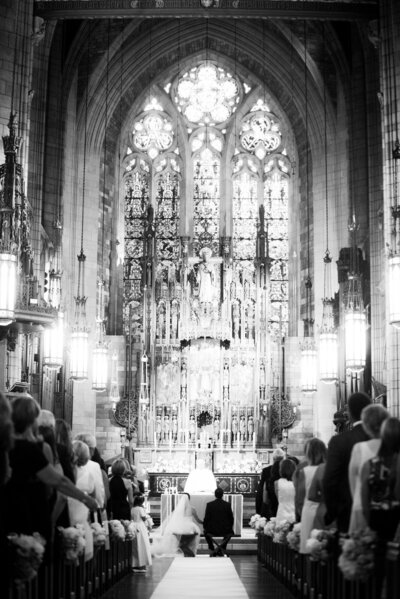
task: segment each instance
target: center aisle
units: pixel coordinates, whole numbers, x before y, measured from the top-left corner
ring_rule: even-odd
[[[207,568],[206,576],[208,576],[208,567],[213,568],[212,564],[221,565],[225,562],[232,563],[246,593],[241,596],[245,599],[293,599],[293,595],[262,566],[254,555],[235,555],[228,558],[210,558],[206,556],[199,556],[195,558],[179,558],[175,561],[181,560],[187,562],[190,569],[190,562],[202,562]],[[169,569],[174,562],[174,558],[158,558],[153,561],[153,565],[146,574],[133,573],[127,576],[105,594],[101,599],[161,599],[161,595],[155,595],[162,590],[164,578],[167,579]],[[191,599],[196,596],[195,583],[190,574],[183,574],[184,592],[179,598]],[[215,580],[215,596],[219,599],[224,596],[224,582]],[[163,595],[163,599],[178,599],[177,589],[171,589],[171,594]],[[210,599],[210,594],[202,595],[202,599]]]
[[[248,599],[248,596],[231,560],[227,558],[220,558],[210,559],[208,555],[204,555],[194,558],[179,557],[175,558],[166,574],[152,595],[151,599],[188,599],[188,585],[190,585],[190,599]]]

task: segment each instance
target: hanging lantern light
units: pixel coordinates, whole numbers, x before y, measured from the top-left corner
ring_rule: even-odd
[[[59,312],[57,321],[54,326],[46,329],[44,333],[44,341],[43,364],[50,368],[58,368],[63,365],[64,339],[64,313]]]
[[[331,297],[330,282],[330,275],[331,257],[327,249],[324,259],[324,292],[322,321],[319,339],[319,370],[320,380],[325,383],[334,383],[338,378],[338,340],[337,333],[334,321],[333,306],[334,302]]]
[[[317,389],[317,351],[313,337],[305,337],[301,345],[301,389],[303,393],[314,393]]]
[[[116,404],[120,401],[120,397],[118,381],[118,356],[115,350],[112,356],[111,369],[111,379],[110,396],[110,400],[112,404],[112,409],[115,410]]]
[[[396,254],[389,257],[389,262],[388,266],[389,270],[388,274],[389,286],[389,323],[400,330],[400,304],[399,300],[400,296],[400,254]]]
[[[366,358],[366,314],[363,305],[360,276],[349,274],[349,286],[348,299],[345,314],[345,335],[346,357],[346,368],[353,372],[360,372],[365,368]]]
[[[0,326],[8,326],[15,318],[16,289],[17,285],[17,256],[11,252],[0,252]]]
[[[92,389],[100,392],[106,390],[108,379],[108,346],[104,338],[105,333],[104,328],[104,282],[99,278],[98,285],[98,305],[97,326],[97,334],[98,336],[96,346],[93,352],[93,362],[92,385]]]
[[[82,291],[82,297],[80,293],[81,280],[83,286],[84,278],[84,266],[86,258],[81,248],[81,252],[78,256],[78,263],[79,267],[78,274],[78,292],[75,298],[75,322],[72,328],[71,339],[71,349],[70,372],[70,377],[79,380],[84,380],[88,378],[88,335],[89,331],[86,320],[86,303],[87,299]]]

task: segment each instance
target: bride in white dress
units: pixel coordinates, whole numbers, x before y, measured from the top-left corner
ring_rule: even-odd
[[[193,521],[196,516],[190,504],[189,495],[185,493],[181,497],[178,504],[173,512],[162,526],[160,534],[155,534],[153,539],[152,550],[153,555],[157,557],[183,555],[186,557],[195,557],[200,540],[200,527]]]

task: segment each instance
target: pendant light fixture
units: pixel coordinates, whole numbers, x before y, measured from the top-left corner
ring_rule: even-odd
[[[320,380],[325,383],[334,383],[338,378],[338,338],[334,320],[334,300],[332,296],[331,269],[332,260],[329,249],[329,230],[328,226],[329,220],[328,172],[327,116],[326,81],[326,66],[324,66],[324,134],[325,156],[325,223],[326,251],[323,259],[324,265],[324,291],[322,320],[319,338],[319,372]],[[323,27],[324,51],[326,38],[325,23]],[[326,55],[324,65],[326,65]]]
[[[79,380],[84,380],[88,378],[88,338],[89,328],[87,324],[86,313],[86,306],[87,298],[84,293],[85,273],[85,264],[86,258],[83,247],[86,179],[87,129],[88,97],[89,73],[90,28],[87,45],[86,70],[86,85],[85,104],[84,127],[83,169],[82,194],[81,242],[81,248],[78,257],[78,272],[77,293],[74,298],[75,306],[74,323],[72,327],[71,338],[71,347],[70,374],[71,378]]]
[[[108,379],[108,344],[105,338],[105,321],[104,298],[104,279],[102,275],[98,280],[97,291],[97,307],[96,326],[97,340],[93,355],[92,389],[101,392],[106,390]],[[107,138],[108,116],[109,75],[109,56],[110,34],[110,21],[108,20],[107,39],[106,78],[106,93],[104,123],[105,128],[104,143],[103,172],[102,216],[101,261],[101,271],[104,271],[105,220],[105,200],[107,188],[106,184],[107,164]]]
[[[317,355],[313,332],[314,319],[312,317],[312,282],[310,274],[310,200],[309,177],[309,154],[310,150],[309,145],[308,116],[308,83],[307,60],[307,28],[305,20],[304,23],[304,70],[305,92],[305,123],[306,145],[306,201],[307,233],[307,276],[305,284],[306,296],[306,315],[303,320],[304,324],[304,337],[301,346],[301,390],[305,393],[314,393],[317,389]]]

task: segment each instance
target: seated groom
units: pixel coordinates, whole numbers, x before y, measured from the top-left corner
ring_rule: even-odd
[[[227,545],[234,533],[233,529],[234,517],[230,503],[222,499],[223,495],[223,490],[218,486],[215,491],[215,500],[207,503],[203,522],[204,534],[210,550],[210,557],[221,556],[225,555]],[[222,542],[219,545],[213,538],[213,536],[223,536]],[[214,542],[218,548],[215,550]]]

